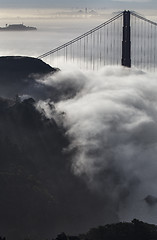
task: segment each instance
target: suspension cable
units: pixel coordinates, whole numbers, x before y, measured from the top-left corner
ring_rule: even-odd
[[[101,24],[85,33],[81,35],[66,43],[54,49],[43,54],[37,57],[39,58],[43,58],[51,54],[55,53],[55,52],[60,50],[72,44],[73,43],[74,43],[91,34],[102,28],[107,25],[111,23],[119,18],[123,15],[123,12],[121,12],[121,13],[115,16],[109,20]]]

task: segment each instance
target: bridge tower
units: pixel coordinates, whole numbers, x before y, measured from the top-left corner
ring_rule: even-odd
[[[130,69],[131,65],[131,33],[130,28],[131,30],[130,23],[130,11],[126,11],[126,9],[123,13],[123,33],[122,50],[122,66],[129,67]]]

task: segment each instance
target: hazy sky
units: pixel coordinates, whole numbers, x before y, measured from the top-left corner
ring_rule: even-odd
[[[47,8],[46,7],[72,7],[86,7],[91,8],[89,7],[96,8],[120,8],[124,9],[129,8],[133,9],[140,8],[149,8],[149,9],[153,8],[157,8],[157,0],[56,0],[26,0],[0,0],[0,7],[12,7],[10,8],[16,7],[14,8],[21,7],[25,7],[29,8],[34,7],[40,8],[41,7]]]

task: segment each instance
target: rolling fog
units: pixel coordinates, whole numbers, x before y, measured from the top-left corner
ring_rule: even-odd
[[[157,88],[156,75],[146,73],[133,69],[127,69],[120,67],[106,67],[93,74],[92,72],[70,71],[61,72],[56,75],[45,80],[45,84],[60,89],[64,89],[71,87],[75,93],[73,97],[68,97],[63,99],[55,104],[56,109],[58,113],[56,117],[58,124],[64,125],[67,134],[71,140],[71,144],[66,151],[75,151],[71,168],[74,174],[84,180],[90,190],[103,199],[107,200],[107,204],[114,207],[119,219],[123,221],[129,221],[136,218],[153,223],[157,223],[156,218],[156,213],[157,209],[156,200],[153,204],[153,199],[157,197],[156,185],[157,181],[156,173],[157,169],[156,157],[157,149],[157,111],[156,107],[157,95]],[[49,102],[39,101],[37,105],[37,109],[43,109],[48,118],[54,117],[54,113],[50,111]],[[57,117],[63,111],[65,115],[63,119]],[[149,195],[150,201],[145,201]],[[104,215],[104,220],[108,217]]]

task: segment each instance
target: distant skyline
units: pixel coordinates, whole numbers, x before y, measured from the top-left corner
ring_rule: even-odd
[[[157,9],[157,0],[56,0],[26,0],[0,0],[0,8],[49,8],[49,7],[54,8],[81,8],[85,7],[92,8],[113,8],[118,9],[116,8],[127,9],[134,9],[138,8],[145,9]]]

